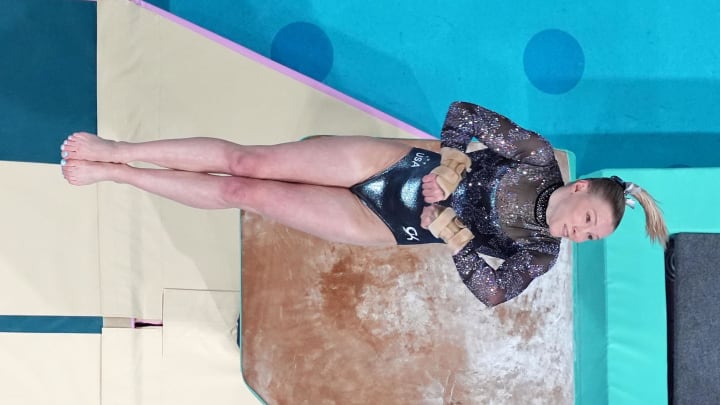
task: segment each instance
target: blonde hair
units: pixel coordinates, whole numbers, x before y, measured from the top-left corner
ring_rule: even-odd
[[[637,200],[644,209],[646,220],[646,232],[650,238],[652,240],[660,244],[664,249],[667,245],[668,239],[668,231],[663,216],[662,212],[654,198],[645,190],[636,186],[627,192],[627,193]]]
[[[586,179],[589,183],[589,190],[595,195],[604,199],[610,203],[615,217],[615,228],[619,225],[620,221],[624,214],[628,195],[633,197],[643,208],[645,214],[646,224],[646,232],[651,240],[658,243],[664,248],[667,246],[668,238],[668,231],[663,216],[662,212],[655,199],[645,190],[634,183],[623,181],[616,177],[611,178],[594,178]]]

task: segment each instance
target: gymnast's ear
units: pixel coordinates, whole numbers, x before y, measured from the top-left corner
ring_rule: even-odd
[[[586,180],[576,180],[576,181],[572,183],[572,190],[573,192],[586,191],[589,189],[589,182]]]

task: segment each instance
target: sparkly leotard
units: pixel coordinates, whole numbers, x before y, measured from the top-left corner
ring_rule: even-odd
[[[473,294],[486,305],[495,305],[513,298],[522,292],[532,280],[548,271],[557,258],[561,239],[551,236],[545,218],[550,193],[562,185],[561,173],[552,147],[547,140],[535,133],[521,128],[502,115],[470,103],[456,102],[451,105],[442,129],[441,146],[456,148],[464,152],[472,139],[476,138],[486,145],[488,149],[467,153],[472,162],[471,170],[448,199],[439,204],[453,208],[463,223],[468,226],[475,238],[453,257],[459,275]],[[402,224],[395,221],[394,211],[375,211],[391,229],[402,228]],[[497,269],[490,267],[479,253],[504,259],[504,263]],[[422,167],[420,177],[433,168]],[[375,198],[385,198],[380,190],[376,190]],[[389,168],[382,176],[395,176]],[[421,201],[409,205],[423,207]],[[362,197],[362,190],[355,189],[356,194]],[[398,187],[402,187],[403,182],[393,182]],[[399,177],[405,181],[407,173]],[[414,194],[421,200],[422,194]],[[396,240],[402,235],[396,233]]]
[[[441,140],[442,147],[452,147],[464,151],[473,137],[485,144],[487,149],[469,153],[472,163],[472,170],[461,182],[453,194],[440,205],[451,206],[476,237],[452,258],[463,281],[476,297],[488,305],[495,305],[513,298],[522,292],[532,280],[548,271],[559,255],[560,239],[550,235],[545,215],[550,194],[564,183],[552,147],[547,140],[535,133],[521,128],[505,117],[482,107],[468,103],[456,102],[451,105],[442,129]],[[478,253],[505,259],[498,269],[491,268]]]

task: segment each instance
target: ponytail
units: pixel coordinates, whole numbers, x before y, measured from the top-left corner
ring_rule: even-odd
[[[586,179],[589,183],[589,189],[595,195],[609,202],[612,208],[614,217],[614,226],[617,227],[624,214],[626,204],[634,208],[635,200],[642,206],[645,214],[646,222],[646,231],[651,240],[658,243],[665,249],[668,239],[668,231],[661,210],[652,196],[645,190],[634,183],[624,181],[615,175],[609,178],[594,178]]]
[[[637,200],[643,208],[646,220],[646,231],[651,240],[658,243],[665,248],[668,240],[668,231],[663,217],[662,212],[654,198],[646,191],[633,183],[628,183],[626,190],[627,194]]]

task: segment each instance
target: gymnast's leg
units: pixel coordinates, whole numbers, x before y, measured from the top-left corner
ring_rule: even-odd
[[[288,226],[330,241],[369,246],[388,246],[397,244],[394,237],[386,225],[346,188],[332,187],[239,177],[162,169],[143,169],[121,164],[74,160],[68,160],[63,167],[63,175],[73,185],[84,185],[104,181],[112,181],[131,185],[148,192],[162,196],[192,207],[207,209],[238,208],[257,213]]]
[[[85,133],[76,133],[68,138],[62,147],[65,159],[120,163],[145,162],[172,169],[204,173],[221,173],[236,176],[329,186],[348,187],[364,180],[400,160],[410,149],[409,145],[392,140],[360,136],[321,136],[295,142],[267,146],[263,145],[246,146],[215,138],[196,138],[174,139],[135,143],[110,141]]]

